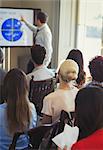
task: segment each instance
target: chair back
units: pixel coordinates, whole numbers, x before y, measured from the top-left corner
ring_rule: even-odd
[[[72,112],[69,112],[69,113],[63,110],[62,109],[60,116],[60,120],[59,129],[59,133],[63,132],[65,124],[67,124],[71,126],[74,126],[74,114],[76,113]]]
[[[28,134],[30,138],[30,144],[32,145],[33,149],[38,149],[40,144],[41,143],[44,136],[52,127],[51,123],[50,125],[45,125],[39,126],[28,131]]]
[[[18,139],[20,136],[21,135],[25,133],[23,132],[18,132],[14,134],[12,142],[9,147],[9,150],[15,150],[16,146],[16,143]]]
[[[45,80],[38,81],[34,81],[33,78],[34,78],[32,75],[32,79],[30,81],[30,85],[29,98],[32,103],[34,103],[35,106],[38,114],[41,115],[41,111],[43,104],[43,100],[45,96],[54,91],[54,82],[53,78]]]
[[[47,124],[36,127],[29,130],[28,130],[26,134],[28,134],[29,138],[29,141],[28,150],[31,149],[31,150],[38,149],[39,149],[40,144],[41,144],[44,137],[48,135],[50,135],[50,138],[47,139],[49,140],[48,143],[44,143],[46,144],[46,146],[50,143],[51,139],[51,138],[54,134],[54,130],[55,130],[57,126],[57,122],[56,124]],[[22,132],[17,132],[16,134],[15,132],[12,142],[9,147],[9,150],[16,150],[16,145],[17,141],[20,136],[20,135],[25,134],[24,132],[20,133]],[[51,134],[48,133],[52,132],[51,133]],[[43,143],[42,147],[44,145]]]

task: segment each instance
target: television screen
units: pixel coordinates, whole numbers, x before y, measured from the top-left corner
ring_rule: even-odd
[[[22,46],[32,46],[33,44],[33,33],[25,24],[25,23],[20,21],[22,15],[25,19],[26,20],[32,24],[33,24],[34,12],[32,9],[27,9],[5,8],[0,8],[0,46],[3,47],[3,46],[5,47]]]

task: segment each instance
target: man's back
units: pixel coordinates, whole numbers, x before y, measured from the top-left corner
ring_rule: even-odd
[[[31,79],[33,75],[34,77],[34,81],[37,81],[49,79],[54,77],[54,73],[50,71],[49,70],[48,68],[44,66],[41,66],[36,68],[32,71],[33,72],[27,75],[28,83]]]

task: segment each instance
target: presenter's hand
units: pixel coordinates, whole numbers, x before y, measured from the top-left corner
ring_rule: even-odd
[[[25,22],[25,20],[22,15],[20,20],[24,22]]]

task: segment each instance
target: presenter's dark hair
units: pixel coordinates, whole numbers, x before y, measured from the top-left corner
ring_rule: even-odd
[[[19,130],[21,132],[25,131],[29,127],[31,115],[29,103],[28,96],[28,88],[26,76],[20,69],[11,69],[7,74],[4,79],[4,86],[5,98],[7,102],[7,113],[8,129],[11,135],[12,134],[13,134]]]
[[[94,80],[99,82],[103,82],[103,56],[96,56],[96,57],[92,59],[89,63],[89,68],[91,75],[93,79]]]
[[[46,52],[45,48],[39,45],[36,45],[32,47],[31,50],[31,55],[33,62],[39,65],[43,64],[44,59],[46,54]]]
[[[76,120],[76,124],[79,128],[80,130],[79,139],[81,139],[86,137],[90,135],[97,130],[103,128],[103,88],[97,87],[87,87],[82,89],[78,92],[78,93],[75,100],[75,104]]]
[[[46,23],[48,20],[48,15],[47,14],[43,12],[39,12],[37,15],[37,20],[40,20],[41,23]]]

